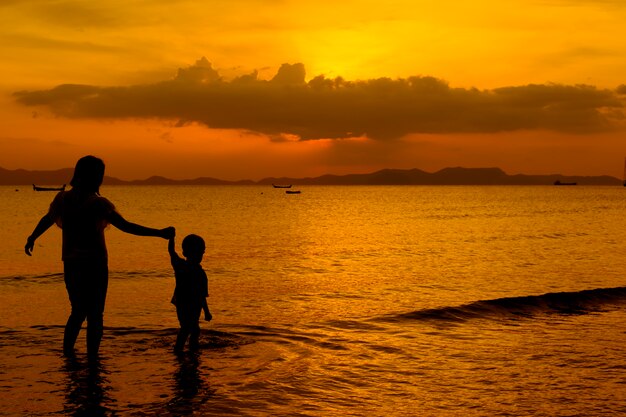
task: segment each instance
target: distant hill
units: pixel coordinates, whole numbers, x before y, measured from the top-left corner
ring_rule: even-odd
[[[46,185],[61,185],[65,183],[69,184],[71,178],[74,170],[70,168],[61,169],[52,171],[29,171],[21,169],[15,170],[7,170],[0,167],[0,185],[16,185],[33,184],[31,183]]]
[[[430,173],[417,169],[404,170],[396,169],[386,169],[367,174],[333,175],[328,175],[312,178],[266,178],[257,183],[262,184],[326,185],[552,185],[555,181],[568,182],[574,182],[581,185],[621,185],[622,183],[619,179],[609,176],[564,176],[559,174],[545,175],[509,175],[498,168],[457,168],[446,168],[436,172]]]
[[[609,176],[565,176],[557,174],[547,175],[509,175],[498,168],[468,168],[457,167],[443,169],[434,173],[430,173],[417,169],[402,170],[398,169],[385,169],[367,174],[327,175],[311,178],[266,178],[256,182],[251,180],[229,181],[206,177],[182,180],[176,180],[155,176],[142,180],[125,181],[117,178],[106,176],[104,180],[105,185],[264,185],[279,184],[308,185],[552,185],[555,181],[568,182],[574,182],[580,185],[621,185],[622,181],[617,178]],[[48,171],[7,170],[0,167],[0,185],[56,185],[69,184],[74,170],[70,168]]]
[[[69,184],[73,175],[73,168],[66,168],[57,170],[45,171],[29,171],[21,169],[15,170],[8,170],[0,167],[0,185],[28,185],[32,184],[41,185],[58,185]],[[234,182],[205,177],[188,180],[174,180],[159,176],[155,176],[142,180],[125,181],[114,177],[105,176],[103,184],[108,185],[219,185],[254,184],[253,181],[240,181]]]
[[[250,180],[232,181],[222,180],[209,177],[200,177],[195,179],[175,180],[159,176],[153,176],[143,180],[124,181],[114,178],[105,179],[104,184],[109,185],[123,184],[130,185],[253,185],[256,183]]]

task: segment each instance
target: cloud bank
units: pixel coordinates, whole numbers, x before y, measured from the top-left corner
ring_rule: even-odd
[[[548,130],[570,133],[590,133],[614,130],[624,124],[624,85],[615,90],[601,89],[587,85],[570,85],[548,84],[505,87],[491,90],[452,88],[442,80],[427,76],[418,76],[401,79],[382,78],[358,81],[348,81],[341,78],[329,79],[320,74],[307,82],[304,64],[283,64],[271,80],[259,80],[256,72],[230,80],[224,80],[206,59],[202,58],[190,67],[179,70],[174,79],[153,84],[113,87],[66,84],[48,90],[16,92],[13,96],[23,105],[48,107],[55,115],[68,118],[151,118],[177,120],[182,124],[196,122],[211,128],[248,130],[275,137],[296,136],[301,140],[330,139],[365,136],[373,139],[388,140],[416,133],[444,134],[449,133],[488,133],[527,130]]]

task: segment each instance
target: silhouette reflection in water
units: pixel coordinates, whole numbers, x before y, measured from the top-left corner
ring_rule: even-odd
[[[64,414],[76,416],[102,416],[114,414],[114,411],[106,406],[113,401],[109,395],[110,385],[106,377],[107,373],[100,360],[91,360],[84,362],[74,357],[66,357],[64,364],[64,371],[66,375],[66,398],[64,406]]]
[[[208,385],[203,379],[199,368],[201,364],[199,353],[189,353],[187,354],[177,355],[178,368],[174,375],[174,385],[173,389],[174,393],[173,397],[169,400],[166,406],[168,411],[172,415],[190,415],[202,409],[202,405],[208,401],[214,394]]]

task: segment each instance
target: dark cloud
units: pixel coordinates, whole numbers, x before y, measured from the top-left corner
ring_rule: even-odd
[[[271,81],[278,84],[289,85],[305,85],[305,76],[306,74],[304,65],[300,63],[291,65],[289,64],[282,64],[277,73],[272,79]]]
[[[186,82],[194,84],[202,84],[220,81],[221,78],[216,70],[212,68],[212,64],[203,56],[200,60],[196,61],[195,65],[191,66],[188,68],[180,68],[175,79],[180,82]]]
[[[206,59],[202,58],[189,68],[180,69],[175,79],[154,84],[119,87],[101,87],[85,85],[60,85],[50,90],[17,92],[15,96],[20,103],[30,106],[47,106],[57,115],[70,118],[153,118],[178,120],[180,124],[198,122],[212,128],[241,129],[277,137],[295,135],[302,139],[339,138],[365,136],[376,139],[394,139],[413,133],[450,133],[493,132],[544,129],[562,132],[589,133],[615,129],[623,117],[622,86],[615,91],[584,85],[563,85],[553,84],[507,87],[490,90],[452,88],[440,79],[419,76],[402,79],[383,78],[359,81],[347,81],[340,78],[330,79],[320,75],[305,82],[305,67],[301,64],[283,64],[272,80],[258,80],[256,72],[228,81],[224,80]]]

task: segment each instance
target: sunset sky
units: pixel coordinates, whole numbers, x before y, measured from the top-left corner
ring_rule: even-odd
[[[626,153],[626,2],[622,0],[454,0],[439,2],[416,0],[359,1],[301,0],[111,0],[104,2],[69,0],[2,0],[0,12],[0,168],[53,169],[73,166],[77,158],[88,153],[103,157],[109,174],[125,179],[144,178],[155,174],[176,178],[215,177],[225,179],[259,179],[270,176],[304,176],[369,172],[384,168],[417,168],[432,171],[451,166],[500,167],[508,173],[610,175],[621,177]]]

